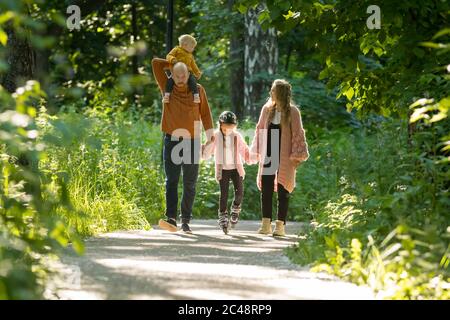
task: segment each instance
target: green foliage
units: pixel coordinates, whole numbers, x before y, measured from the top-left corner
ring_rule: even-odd
[[[44,95],[37,82],[29,81],[25,87],[18,88],[15,94],[11,96],[2,91],[2,102],[13,101],[16,105],[16,111],[9,110],[0,114],[1,151],[0,202],[0,299],[34,299],[42,297],[44,289],[44,283],[50,270],[47,261],[54,258],[55,251],[71,242],[74,248],[79,254],[83,251],[83,246],[76,234],[59,219],[54,216],[58,207],[68,209],[71,205],[66,193],[66,182],[63,176],[57,175],[49,182],[49,176],[38,169],[38,163],[48,156],[48,146],[37,139],[40,133],[35,121],[36,110],[32,103]]]
[[[109,116],[103,112],[91,110],[82,115],[70,109],[57,115],[49,118],[45,113],[41,113],[41,125],[45,132],[44,140],[51,137],[61,141],[71,141],[63,147],[52,147],[51,156],[41,163],[41,170],[51,172],[65,172],[69,179],[67,190],[75,210],[68,211],[62,209],[57,213],[65,218],[67,225],[72,226],[81,234],[85,236],[120,229],[150,229],[149,223],[155,223],[164,211],[164,197],[163,180],[158,163],[160,136],[159,130],[141,118],[141,114],[135,112],[114,114]],[[70,128],[64,135],[55,137],[54,131],[63,123]]]
[[[198,40],[198,44],[196,48],[195,54],[197,62],[204,73],[199,82],[206,88],[213,113],[217,116],[224,110],[233,110],[234,106],[231,105],[230,92],[230,81],[225,81],[230,78],[230,73],[233,65],[241,61],[232,61],[230,58],[230,43],[232,34],[239,30],[243,39],[244,18],[238,13],[228,7],[229,0],[217,0],[213,1],[203,0],[196,0],[190,2],[189,9],[191,10],[192,20],[195,25],[194,33]]]
[[[449,279],[448,261],[450,205],[448,191],[444,186],[448,181],[448,175],[439,175],[447,164],[419,155],[422,147],[419,137],[411,147],[407,144],[406,122],[382,121],[366,125],[361,129],[332,131],[311,142],[311,159],[300,169],[298,177],[299,191],[299,202],[303,204],[301,211],[311,216],[311,225],[301,236],[302,240],[288,253],[295,262],[312,266],[314,271],[326,271],[360,284],[366,284],[378,292],[380,297],[402,299],[428,299],[433,298],[448,299],[448,283]]]
[[[5,111],[0,114],[0,156],[1,160],[0,195],[0,299],[38,299],[43,297],[47,277],[52,270],[49,263],[55,256],[59,249],[71,243],[78,254],[83,252],[83,246],[75,231],[66,226],[56,215],[57,208],[64,208],[70,210],[71,205],[67,195],[67,187],[64,175],[55,175],[51,178],[44,172],[39,170],[39,163],[46,158],[49,145],[39,140],[40,131],[36,123],[36,106],[48,97],[37,81],[25,79],[24,85],[11,94],[0,85],[0,104]],[[41,27],[26,15],[22,14],[24,6],[22,2],[9,1],[0,3],[1,12],[0,17],[0,76],[9,69],[4,60],[6,46],[9,42],[5,29],[12,27],[19,38],[29,33],[28,27],[34,31]],[[60,126],[57,130],[65,130],[65,126]],[[34,40],[40,40],[39,35]]]
[[[444,26],[448,25],[449,4],[445,1],[416,1],[400,4],[388,0],[377,3],[381,10],[381,29],[369,30],[365,24],[370,15],[366,11],[371,2],[367,1],[358,1],[350,3],[346,1],[281,1],[266,0],[267,8],[260,13],[263,27],[275,27],[285,34],[291,30],[300,31],[304,34],[302,46],[314,51],[314,57],[322,66],[321,79],[328,79],[328,86],[331,90],[337,86],[340,90],[339,94],[347,97],[349,109],[356,109],[364,113],[375,111],[384,115],[400,115],[406,118],[408,113],[407,106],[419,95],[430,95],[440,99],[444,93],[449,91],[449,85],[437,72],[436,65],[441,66],[448,62],[448,49],[440,54],[431,48],[423,47],[421,43],[429,46],[429,40]],[[244,13],[248,7],[256,5],[259,1],[238,1],[235,7]],[[434,47],[447,47],[436,44]]]

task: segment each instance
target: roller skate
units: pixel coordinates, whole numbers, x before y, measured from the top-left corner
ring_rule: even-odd
[[[218,221],[219,225],[224,233],[224,234],[228,234],[229,221],[228,220],[228,213],[226,212],[219,212],[219,219]]]

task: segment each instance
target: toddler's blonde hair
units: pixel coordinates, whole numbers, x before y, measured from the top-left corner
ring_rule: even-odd
[[[178,38],[180,46],[184,44],[191,44],[196,47],[197,43],[196,39],[192,36],[188,34],[183,34]]]

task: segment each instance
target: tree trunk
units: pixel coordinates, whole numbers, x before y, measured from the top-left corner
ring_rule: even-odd
[[[34,52],[28,43],[27,40],[17,35],[13,28],[7,28],[6,31],[8,38],[6,53],[6,62],[8,65],[8,71],[4,74],[0,76],[0,83],[7,91],[11,93],[15,92],[17,88],[24,85],[27,80],[33,79],[34,73],[36,66],[36,57]]]
[[[245,21],[243,15],[235,13],[236,21],[233,21],[233,30],[230,41],[230,88],[231,100],[234,111],[238,118],[241,119],[245,116],[244,109],[244,93],[245,61],[244,50],[245,42],[245,38],[243,30],[245,27]],[[233,7],[235,0],[228,0],[228,7],[232,15]]]
[[[245,17],[246,34],[245,39],[245,76],[244,103],[246,112],[253,118],[257,118],[262,104],[269,93],[270,85],[273,80],[270,75],[274,75],[276,71],[278,59],[278,51],[276,31],[273,27],[264,31],[258,21],[258,15],[265,7],[260,4],[254,9],[249,9]]]
[[[138,40],[137,21],[136,3],[134,2],[133,1],[131,9],[132,23],[132,44],[133,44]],[[135,75],[139,74],[138,73],[138,58],[136,53],[132,57],[132,73]]]

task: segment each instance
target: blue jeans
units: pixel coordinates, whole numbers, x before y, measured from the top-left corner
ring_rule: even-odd
[[[181,205],[181,216],[182,222],[188,223],[192,217],[192,211],[196,190],[196,185],[199,171],[198,156],[200,153],[200,144],[199,140],[191,139],[181,139],[177,141],[173,141],[171,136],[166,134],[164,138],[164,151],[163,153],[164,167],[166,177],[165,181],[166,197],[166,216],[176,220],[178,205],[178,187],[181,170],[183,173],[183,191]],[[175,152],[175,156],[179,156],[183,158],[180,164],[180,159],[174,158],[172,152],[175,147],[181,148],[179,144],[183,144],[183,149],[179,152]]]

